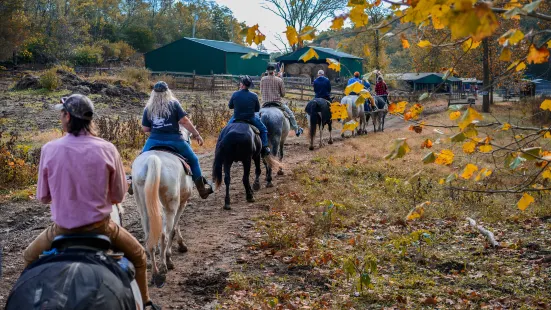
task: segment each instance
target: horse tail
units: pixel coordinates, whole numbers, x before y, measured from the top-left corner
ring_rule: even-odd
[[[220,141],[220,142],[217,146],[215,152],[215,156],[213,166],[212,177],[215,184],[216,188],[219,188],[222,182],[223,177],[222,175],[224,159],[223,152],[223,142],[225,141]]]
[[[147,214],[149,219],[149,231],[148,238],[146,242],[147,247],[151,249],[158,243],[162,233],[162,229],[161,204],[159,198],[159,191],[161,176],[161,161],[159,157],[155,155],[152,155],[147,158],[146,165],[148,169],[145,182],[145,190],[144,190]]]

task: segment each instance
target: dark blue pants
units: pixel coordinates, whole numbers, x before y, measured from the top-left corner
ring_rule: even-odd
[[[255,116],[254,118],[243,120],[249,122],[257,128],[258,128],[260,132],[260,136],[262,143],[262,147],[268,146],[268,132],[266,127],[259,118]],[[232,116],[233,117],[229,120],[228,124],[233,123],[236,119]]]

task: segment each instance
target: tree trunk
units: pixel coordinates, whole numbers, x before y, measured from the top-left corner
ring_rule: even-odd
[[[484,92],[483,99],[483,112],[490,113],[490,104],[489,91],[490,87],[489,56],[489,48],[488,39],[486,38],[482,41],[483,47],[483,86],[482,91]]]
[[[375,30],[375,69],[379,70],[379,51],[380,47],[379,38],[379,29]]]

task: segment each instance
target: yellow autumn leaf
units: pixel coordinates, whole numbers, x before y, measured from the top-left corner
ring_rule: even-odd
[[[507,42],[511,45],[515,45],[519,43],[524,37],[524,33],[520,30],[516,29],[511,29],[502,36],[499,39],[499,43],[504,46],[505,42]]]
[[[266,36],[262,34],[256,34],[254,40],[255,44],[258,45],[262,43],[266,38]]]
[[[319,56],[313,48],[309,48],[307,52],[306,52],[301,56],[300,56],[299,60],[301,60],[304,62],[306,62],[313,58],[319,59]]]
[[[431,42],[430,42],[427,40],[423,40],[421,41],[417,44],[417,45],[422,48],[428,47],[432,45]]]
[[[551,179],[551,169],[547,168],[543,173],[542,176],[544,179]]]
[[[508,123],[504,123],[502,127],[502,131],[506,131],[510,129],[511,127],[512,126]]]
[[[284,32],[290,45],[292,46],[298,43],[298,34],[294,27],[292,26],[287,26],[287,30]]]
[[[410,44],[404,35],[402,33],[401,38],[402,47],[405,49],[406,49],[410,48]]]
[[[551,132],[547,131],[546,133],[545,131],[544,138],[549,138],[547,139],[551,138]]]
[[[500,55],[499,60],[507,62],[511,60],[511,51],[510,49],[506,47],[505,49],[504,47]]]
[[[472,38],[469,38],[469,39],[464,42],[463,41],[462,47],[464,51],[465,52],[466,52],[470,50],[475,49],[480,46],[481,42],[480,41],[474,42]]]
[[[450,114],[449,116],[450,120],[454,120],[458,119],[461,115],[461,112],[460,111],[456,111],[451,113]]]
[[[465,113],[463,115],[458,125],[461,130],[463,130],[474,121],[477,120],[481,120],[483,119],[482,115],[472,108],[470,106]]]
[[[252,27],[249,27],[247,31],[246,41],[248,45],[252,45],[252,44],[254,40],[256,35],[256,30],[257,32],[259,25],[258,27],[258,24]]]
[[[425,210],[425,206],[427,206],[431,203],[428,201],[425,202],[416,206],[415,208],[410,211],[406,217],[406,222],[421,218],[422,217],[423,217]]]
[[[520,210],[523,211],[532,203],[534,202],[534,198],[529,194],[528,193],[524,193],[522,197],[518,202],[517,205]]]
[[[445,26],[440,17],[432,16],[432,20],[433,28],[438,30],[440,29],[444,29],[445,27]]]
[[[400,138],[394,140],[392,148],[391,153],[385,156],[385,159],[392,159],[401,158],[410,151],[410,149],[406,141],[408,139],[404,138]]]
[[[469,141],[469,142],[464,143],[462,147],[465,154],[471,154],[475,152],[476,144],[477,143],[473,141]]]
[[[392,114],[400,114],[404,113],[406,107],[408,103],[405,101],[400,101],[402,102],[395,103],[391,103],[389,106],[389,113]]]
[[[471,178],[474,173],[474,172],[478,171],[478,167],[476,165],[472,164],[468,163],[470,164],[467,164],[463,171],[460,175],[460,177],[467,180]]]
[[[348,96],[351,92],[358,93],[362,90],[364,89],[364,85],[358,82],[354,82],[353,84],[347,86],[345,89],[344,93]]]
[[[371,53],[368,45],[366,43],[363,47],[363,51],[365,56],[368,57],[372,54]]]
[[[532,44],[529,49],[529,53],[527,57],[527,60],[529,64],[534,63],[532,64],[537,64],[546,63],[549,59],[549,54],[550,56],[549,50],[548,48],[544,46],[540,48],[536,48],[534,44]]]
[[[540,106],[540,109],[544,110],[548,110],[551,111],[551,99],[547,99],[543,101]]]
[[[508,71],[510,70],[519,64],[520,61],[518,60],[516,61],[515,61],[508,66],[506,70]]]
[[[435,162],[436,164],[443,165],[449,165],[453,163],[454,155],[454,154],[451,150],[447,149],[444,149],[438,154],[436,159]]]
[[[332,114],[332,120],[343,119],[344,119],[348,118],[347,107],[347,105],[342,104],[338,102],[333,102],[330,106],[331,116]]]
[[[327,58],[326,60],[329,65],[328,68],[332,69],[338,72],[341,70],[341,63],[336,60],[331,58]]]
[[[441,186],[442,185],[445,183],[445,179],[441,178],[441,180],[440,178],[438,182]]]
[[[482,179],[491,175],[492,173],[492,171],[486,168],[482,168],[477,175],[475,179],[476,182],[480,181]]]
[[[518,65],[517,65],[515,69],[517,72],[522,70],[526,69],[526,64],[523,62],[522,62]]]
[[[550,39],[547,43],[547,47],[550,48],[551,48],[551,41]]]
[[[330,27],[331,29],[336,30],[340,30],[344,26],[344,22],[346,17],[344,16],[338,16],[333,19],[332,24]]]
[[[425,142],[424,140],[421,146],[421,149],[428,148],[432,148],[433,144],[433,143],[430,139],[426,139]]]
[[[352,22],[356,28],[364,26],[368,24],[368,15],[365,13],[366,5],[355,5],[351,11],[350,12],[349,17]]]
[[[311,26],[305,26],[300,32],[298,36],[300,42],[301,41],[309,41],[314,39],[315,37],[315,28]]]
[[[358,123],[354,121],[350,121],[346,123],[345,123],[342,128],[341,133],[344,133],[346,131],[353,131],[357,128],[358,124]]]
[[[490,144],[484,144],[486,145],[479,146],[479,151],[483,153],[487,153],[491,152],[493,148],[492,147]]]

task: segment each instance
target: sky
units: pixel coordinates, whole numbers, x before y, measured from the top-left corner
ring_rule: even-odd
[[[272,12],[262,7],[265,2],[262,0],[215,0],[218,4],[226,6],[233,11],[233,14],[238,21],[245,22],[249,27],[259,23],[259,30],[266,36],[266,40],[263,43],[269,52],[278,52],[278,46],[283,50],[283,46],[276,38],[276,34],[279,33],[285,41],[286,39],[284,32],[286,29],[285,23],[282,18],[279,17]],[[321,30],[327,30],[331,24],[331,20],[327,20],[316,29]]]

